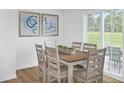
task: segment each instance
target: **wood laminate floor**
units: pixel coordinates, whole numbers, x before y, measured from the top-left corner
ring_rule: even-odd
[[[17,78],[15,79],[10,80],[2,82],[3,83],[43,83],[41,82],[43,81],[38,79],[38,74],[37,67],[32,67],[30,68],[23,69],[21,70],[17,70],[16,75],[17,73]],[[105,83],[122,83],[122,82],[106,76],[104,76],[103,81]]]

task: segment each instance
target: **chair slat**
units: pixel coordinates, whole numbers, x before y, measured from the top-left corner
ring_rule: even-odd
[[[81,50],[82,44],[81,42],[72,42],[72,48],[73,48],[77,50]]]
[[[84,43],[83,46],[83,51],[91,51],[89,50],[93,51],[91,50],[96,50],[97,46],[96,44],[86,43]]]

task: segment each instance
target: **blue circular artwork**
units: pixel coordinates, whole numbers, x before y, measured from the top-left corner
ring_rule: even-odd
[[[36,16],[30,16],[26,21],[27,25],[31,28],[33,28],[37,23],[36,18],[38,17]]]
[[[28,16],[24,18],[25,22],[25,30],[29,32],[30,31],[34,33],[37,31],[37,26],[38,28],[37,24],[38,26],[38,20],[37,16]]]

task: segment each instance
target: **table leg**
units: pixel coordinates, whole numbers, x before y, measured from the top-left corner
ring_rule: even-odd
[[[68,65],[68,83],[73,83],[73,65]]]

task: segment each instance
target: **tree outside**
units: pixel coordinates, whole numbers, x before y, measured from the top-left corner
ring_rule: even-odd
[[[104,12],[104,40],[105,40],[104,42],[105,46],[106,46],[120,47],[121,48],[122,46],[122,10],[111,10],[113,11]],[[100,27],[99,29],[100,25],[99,27],[100,21],[100,14],[98,13],[94,14],[89,14],[88,17],[88,42],[93,43],[95,43],[99,46],[97,47],[101,47],[101,43],[102,43],[100,39],[99,31]]]

